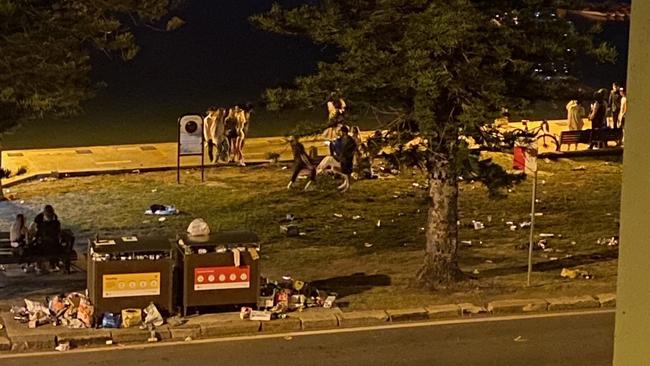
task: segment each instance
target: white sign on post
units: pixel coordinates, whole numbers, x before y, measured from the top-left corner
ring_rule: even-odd
[[[199,155],[203,154],[203,118],[199,115],[184,115],[179,120],[179,155]]]

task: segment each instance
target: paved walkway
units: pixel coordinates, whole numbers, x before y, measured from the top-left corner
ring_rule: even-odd
[[[25,167],[28,173],[18,176],[14,176],[2,180],[3,185],[7,187],[31,179],[50,175],[55,172],[61,175],[70,174],[95,174],[115,172],[126,172],[138,169],[142,171],[170,169],[175,168],[177,163],[176,159],[177,143],[166,143],[126,145],[99,146],[68,148],[17,150],[2,151],[2,166],[10,170],[15,174],[20,167]],[[252,138],[247,140],[245,148],[245,157],[247,162],[252,163],[268,162],[267,153],[276,152],[280,154],[280,160],[286,161],[291,159],[291,151],[283,137],[268,137],[266,138]],[[315,140],[305,140],[305,147],[317,146],[319,154],[324,155],[329,151],[321,139]],[[550,121],[551,132],[559,136],[560,132],[567,129],[567,122],[563,120]],[[181,161],[181,167],[193,167],[200,166],[200,157],[183,157]],[[521,123],[511,123],[509,128],[522,128]],[[530,128],[537,127],[540,123],[530,122]]]

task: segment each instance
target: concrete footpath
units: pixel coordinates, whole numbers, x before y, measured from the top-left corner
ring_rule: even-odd
[[[305,331],[385,325],[393,323],[420,321],[432,321],[458,318],[495,316],[611,308],[616,307],[616,295],[612,293],[591,296],[527,299],[500,300],[478,305],[469,303],[424,306],[419,308],[351,311],[343,311],[338,308],[327,309],[319,308],[308,309],[304,311],[289,313],[285,319],[266,321],[241,320],[238,313],[227,313],[211,314],[189,317],[184,324],[177,326],[164,325],[155,330],[158,342],[217,338],[234,336],[298,332]],[[147,343],[151,332],[137,328],[117,329],[71,329],[46,325],[33,329],[14,320],[11,313],[1,313],[0,318],[4,326],[4,333],[0,330],[0,352],[52,351],[60,343],[69,343],[72,348],[81,347],[104,346],[108,344],[130,344]]]
[[[5,188],[25,181],[52,176],[58,177],[129,172],[136,170],[143,172],[175,169],[177,165],[177,142],[166,142],[164,143],[79,147],[71,148],[12,150],[2,152],[2,167],[11,170],[12,176],[1,181]],[[245,148],[245,159],[247,163],[265,163],[269,161],[268,153],[278,153],[280,162],[292,160],[291,150],[284,137],[247,138]],[[327,155],[328,149],[321,138],[303,139],[306,150],[316,146],[319,155]],[[549,121],[551,133],[559,137],[560,132],[568,128],[567,122],[563,120]],[[200,157],[192,156],[181,158],[181,167],[187,168],[200,166]],[[523,128],[522,123],[512,123],[508,124],[508,129]],[[27,172],[18,176],[14,175],[21,168],[25,168]],[[529,122],[529,128],[539,127],[539,122]],[[205,156],[206,167],[212,165]],[[367,137],[369,132],[361,133]],[[589,128],[588,121],[584,128]],[[580,146],[581,150],[587,146]]]

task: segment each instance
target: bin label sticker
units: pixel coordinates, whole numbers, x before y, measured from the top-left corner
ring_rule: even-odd
[[[107,275],[103,275],[103,285],[102,298],[108,298],[130,297],[139,296],[156,296],[160,295],[160,272],[154,272],[150,273],[111,274]]]
[[[194,291],[228,289],[233,289],[250,288],[250,266],[241,266],[239,267],[231,266],[225,267],[207,267],[195,268],[194,275]]]

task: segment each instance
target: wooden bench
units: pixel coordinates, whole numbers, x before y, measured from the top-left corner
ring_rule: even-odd
[[[590,129],[586,130],[580,130],[562,131],[560,135],[560,148],[562,145],[585,144],[591,145],[594,144],[601,144],[606,146],[609,141],[620,142],[623,134],[622,129],[614,129],[607,128],[601,129],[594,130]]]
[[[74,248],[75,239],[73,233],[65,228],[62,232],[62,238],[60,250],[55,253],[37,253],[28,249],[21,255],[17,255],[10,244],[9,236],[9,232],[0,232],[0,265],[58,261],[62,262],[65,273],[70,273],[71,263],[79,258]]]

